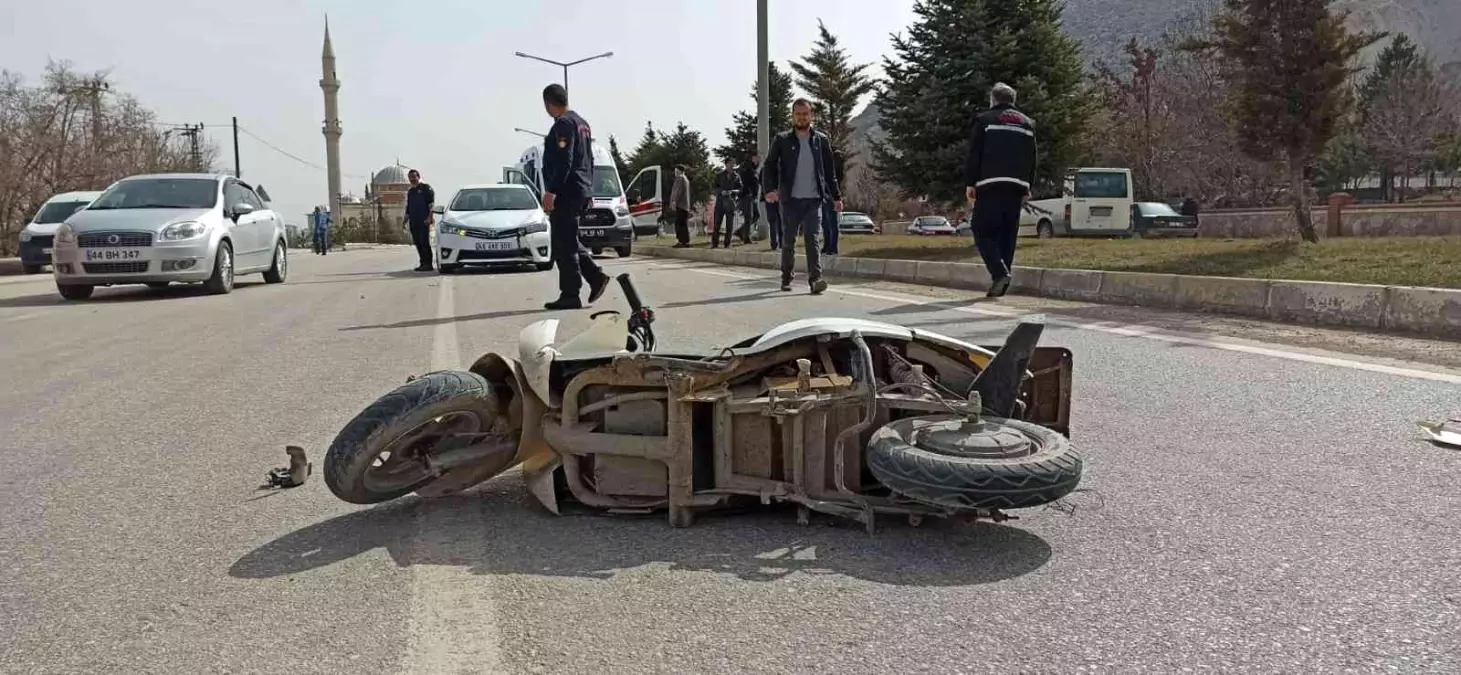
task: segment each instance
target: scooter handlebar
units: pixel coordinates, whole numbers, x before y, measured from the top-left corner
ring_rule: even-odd
[[[620,285],[632,312],[636,314],[640,313],[644,308],[643,302],[636,289],[628,273],[620,273],[616,278]]]

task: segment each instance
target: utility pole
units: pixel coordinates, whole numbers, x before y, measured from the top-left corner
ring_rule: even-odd
[[[63,85],[59,91],[64,95],[85,95],[90,104],[91,131],[90,135],[91,169],[90,177],[94,183],[98,177],[101,152],[102,122],[101,97],[103,93],[109,91],[110,85],[103,73],[97,73],[89,77],[82,78],[75,84],[68,86]]]
[[[569,67],[602,58],[609,58],[613,56],[613,52],[607,52],[570,62],[562,62],[528,54],[521,52],[515,52],[515,56],[539,61],[561,67],[563,71],[563,84],[566,95],[568,88],[568,71]]]
[[[757,0],[757,20],[758,114],[757,150],[763,159],[768,155],[770,141],[770,120],[769,81],[770,77],[768,35],[768,0]]]
[[[239,151],[239,135],[237,117],[232,118],[233,141],[234,163],[234,174],[235,178],[241,179],[241,175]]]
[[[193,170],[198,171],[202,170],[202,161],[200,141],[200,135],[204,127],[202,123],[195,125],[183,125],[178,132],[189,139],[190,147],[190,159]]]

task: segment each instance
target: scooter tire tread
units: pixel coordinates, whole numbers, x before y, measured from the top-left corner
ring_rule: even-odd
[[[438,479],[433,476],[411,486],[389,491],[374,491],[366,489],[363,484],[364,471],[380,452],[376,448],[380,440],[396,432],[397,427],[429,408],[438,408],[434,412],[441,414],[465,408],[477,409],[485,415],[497,415],[498,409],[496,394],[484,377],[469,371],[444,370],[427,373],[400,386],[381,397],[361,411],[337,435],[325,456],[323,476],[328,487],[337,498],[353,504],[373,504],[392,500],[413,492]]]
[[[868,446],[868,467],[878,481],[894,492],[919,502],[958,509],[1015,509],[1039,506],[1059,500],[1074,491],[1082,478],[1083,460],[1068,439],[1051,429],[1021,420],[986,418],[1022,433],[1039,445],[1039,451],[1022,458],[999,459],[943,454],[911,445],[892,422],[875,432]]]

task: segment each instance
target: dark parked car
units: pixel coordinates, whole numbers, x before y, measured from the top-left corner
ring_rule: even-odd
[[[1186,237],[1196,237],[1198,233],[1197,220],[1195,216],[1182,215],[1168,204],[1156,202],[1137,202],[1132,211],[1132,231],[1135,236],[1144,237],[1161,237],[1165,236]]]
[[[946,217],[939,216],[924,216],[916,218],[907,228],[907,233],[914,235],[956,235],[956,230]]]
[[[839,232],[849,234],[875,234],[879,232],[879,228],[870,217],[863,213],[857,212],[843,211],[839,219]]]

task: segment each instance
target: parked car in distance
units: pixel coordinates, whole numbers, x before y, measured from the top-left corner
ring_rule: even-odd
[[[845,211],[840,214],[838,232],[849,234],[874,234],[879,233],[880,229],[869,216],[860,212]]]
[[[36,274],[41,272],[44,266],[51,264],[53,243],[55,233],[63,221],[77,211],[85,207],[103,192],[97,191],[64,192],[53,196],[44,203],[19,235],[19,253],[23,274]]]
[[[465,186],[457,191],[447,205],[437,205],[434,210],[441,216],[438,226],[437,255],[440,274],[452,274],[465,265],[532,265],[542,272],[553,267],[548,219],[534,191],[528,185],[509,183]]]
[[[174,282],[201,283],[211,294],[231,293],[237,274],[262,273],[267,283],[283,283],[288,275],[287,235],[283,217],[265,205],[266,198],[250,185],[228,175],[180,173],[133,176],[114,183],[84,209],[77,211],[58,227],[55,237],[53,274],[59,293],[69,301],[90,298],[96,286],[142,284],[158,289]]]
[[[911,235],[956,235],[956,229],[944,216],[919,216],[907,227],[907,233]]]
[[[1183,215],[1166,203],[1156,202],[1137,202],[1132,210],[1132,234],[1138,237],[1194,237],[1198,235],[1197,218],[1193,216]]]

